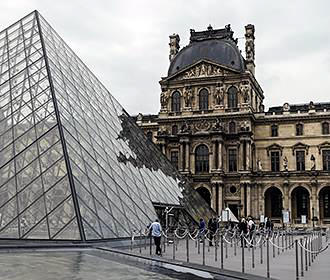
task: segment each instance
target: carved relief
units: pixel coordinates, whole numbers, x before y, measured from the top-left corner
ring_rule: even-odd
[[[211,127],[211,123],[205,120],[195,123],[194,127],[195,129],[195,131],[206,131],[210,130]]]
[[[161,106],[163,109],[167,107],[168,99],[169,101],[170,92],[167,90],[163,91],[162,90],[160,97]]]
[[[191,107],[192,105],[193,97],[194,97],[193,95],[192,88],[189,86],[184,89],[184,94],[183,94],[185,102],[185,107]]]
[[[197,65],[186,71],[181,75],[175,78],[175,80],[179,80],[186,79],[201,77],[214,76],[222,76],[229,73],[229,72],[224,70],[220,67],[206,63],[202,63],[198,65]]]
[[[214,97],[215,105],[223,105],[225,91],[225,87],[224,84],[220,86],[220,83],[217,83],[217,85],[214,91]]]
[[[243,100],[243,103],[249,103],[250,101],[250,93],[251,89],[250,85],[246,84],[248,85],[241,85],[240,88],[240,92],[242,96]]]

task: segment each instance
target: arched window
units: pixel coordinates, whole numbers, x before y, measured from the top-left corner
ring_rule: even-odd
[[[199,94],[199,109],[202,110],[208,110],[208,97],[209,95],[207,90],[206,89],[202,89]]]
[[[146,135],[149,141],[150,140],[152,143],[153,135],[152,131],[148,131]]]
[[[322,134],[329,134],[329,123],[327,122],[323,122],[322,125]]]
[[[181,96],[179,92],[177,91],[175,91],[172,95],[172,112],[180,112],[181,106]]]
[[[237,108],[237,88],[233,86],[231,86],[228,90],[228,108]]]
[[[300,124],[296,124],[296,135],[299,136],[303,135],[303,124],[299,123]]]
[[[209,151],[207,146],[205,145],[200,145],[196,148],[195,153],[195,169],[196,173],[201,173],[208,172],[209,170]]]
[[[229,124],[229,133],[231,134],[236,133],[236,125],[234,121],[231,121]]]
[[[173,125],[172,128],[172,135],[177,135],[178,131],[178,126],[177,125]]]

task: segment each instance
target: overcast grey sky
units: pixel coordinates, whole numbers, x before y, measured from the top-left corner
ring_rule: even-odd
[[[270,1],[266,0],[169,0],[163,1],[153,0],[22,0],[0,0],[0,26],[1,30],[33,10],[37,9],[89,67],[130,114],[145,113],[157,113],[160,107],[159,103],[160,87],[158,83],[161,77],[166,75],[169,64],[168,58],[169,50],[169,34],[178,33],[181,39],[181,46],[188,45],[190,29],[203,30],[210,24],[215,28],[221,28],[230,23],[234,32],[234,36],[239,38],[244,37],[244,26],[249,23],[254,24],[256,29],[256,77],[264,91],[266,107],[280,105],[286,102],[292,103],[323,102],[330,101],[329,89],[330,85],[330,18],[329,14],[330,2],[325,0]],[[240,49],[244,50],[244,39],[239,40]]]

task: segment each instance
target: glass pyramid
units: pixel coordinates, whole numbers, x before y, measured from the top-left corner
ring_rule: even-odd
[[[129,237],[134,230],[144,229],[156,216],[154,204],[183,206],[193,219],[214,214],[197,193],[184,181],[157,147],[148,140],[123,108],[66,44],[38,12],[34,11],[0,33],[0,239],[90,240]]]

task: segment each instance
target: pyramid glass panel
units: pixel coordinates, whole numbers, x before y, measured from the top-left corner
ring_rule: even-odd
[[[184,181],[166,158],[154,144],[150,143],[129,115],[95,76],[67,45],[39,13],[35,11],[0,33],[0,238],[27,239],[84,240],[107,239],[129,237],[134,230],[144,229],[148,223],[157,217],[155,205],[163,205],[183,207],[193,219],[214,214],[197,193]]]

